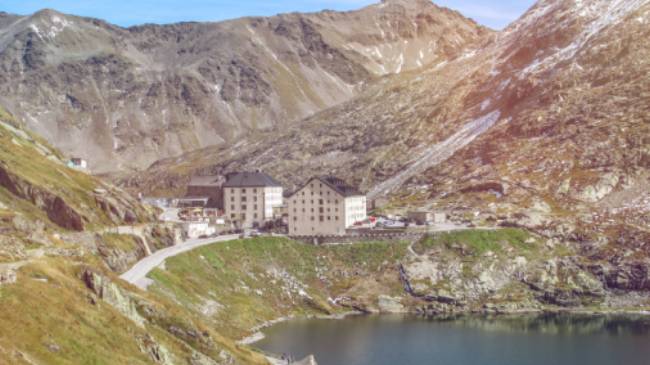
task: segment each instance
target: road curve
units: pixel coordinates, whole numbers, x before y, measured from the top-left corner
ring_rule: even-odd
[[[155,268],[162,264],[166,259],[197,248],[214,243],[223,242],[238,239],[239,235],[228,235],[215,238],[199,239],[191,239],[177,245],[160,250],[146,257],[138,262],[129,270],[120,276],[120,278],[143,289],[145,289],[153,282],[145,276]]]

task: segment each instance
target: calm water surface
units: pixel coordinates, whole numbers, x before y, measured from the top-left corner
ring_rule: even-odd
[[[356,316],[341,320],[297,320],[276,325],[264,331],[267,337],[254,345],[261,349],[277,354],[288,353],[299,359],[313,353],[320,365],[413,365],[428,364],[519,365],[650,365],[650,318],[641,316],[591,316],[545,315],[530,317],[462,317],[450,319],[427,319],[399,316]]]

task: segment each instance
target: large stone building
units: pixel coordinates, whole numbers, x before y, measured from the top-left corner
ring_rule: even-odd
[[[357,189],[347,184],[343,180],[330,176],[313,178],[289,197],[289,235],[296,236],[341,235],[346,234],[346,229],[367,218],[366,196]]]
[[[278,207],[283,205],[283,189],[280,183],[268,175],[262,172],[242,172],[227,175],[226,181],[223,185],[224,208],[226,216],[236,226],[240,228],[251,228],[263,226],[265,222],[272,220],[274,216],[274,208]]]

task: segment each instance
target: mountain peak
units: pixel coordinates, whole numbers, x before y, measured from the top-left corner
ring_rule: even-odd
[[[421,8],[430,7],[434,6],[433,2],[429,0],[382,0],[379,6],[395,5],[399,5],[404,7],[413,8]]]

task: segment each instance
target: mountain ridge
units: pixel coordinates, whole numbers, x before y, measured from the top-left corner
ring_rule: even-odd
[[[121,28],[100,20],[69,16],[48,9],[0,27],[0,88],[3,104],[26,121],[29,126],[67,154],[86,158],[96,173],[143,168],[161,158],[175,156],[198,148],[229,143],[247,135],[285,127],[315,112],[347,100],[381,76],[422,67],[428,63],[448,60],[488,35],[490,31],[452,11],[420,3],[412,7],[393,3],[385,6],[372,6],[349,12],[290,13],[268,18],[254,17],[211,23],[184,23],[165,25],[149,25]]]

